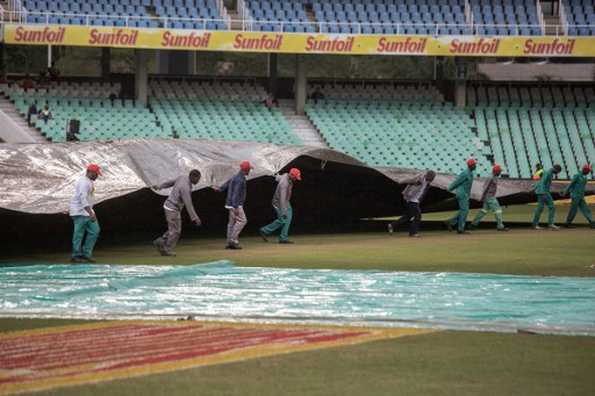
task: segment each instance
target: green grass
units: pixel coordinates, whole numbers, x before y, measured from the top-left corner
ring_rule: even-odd
[[[478,395],[591,395],[595,385],[595,376],[591,375],[595,363],[595,337],[576,337],[460,332],[438,332],[352,346],[297,353],[186,370],[170,373],[60,389],[35,394],[38,395],[226,395],[359,395]],[[13,327],[10,320],[0,320],[0,328]]]
[[[512,205],[514,206],[503,207],[503,217],[505,223],[531,223],[534,211],[536,207],[535,205]],[[454,216],[455,211],[446,212],[430,213],[424,215],[424,220],[429,221],[443,221]],[[565,204],[556,205],[556,213],[555,222],[559,224],[565,224],[569,206]],[[587,224],[588,222],[582,214],[578,212],[573,222],[575,224]],[[482,221],[488,223],[495,223],[495,219],[492,213],[488,213]],[[472,209],[468,217],[469,221],[473,220],[479,209]],[[547,207],[540,218],[543,223],[547,222]],[[595,215],[595,205],[590,205],[591,212]]]
[[[595,276],[595,269],[590,267],[595,263],[595,231],[585,228],[576,229],[555,231],[544,230],[514,229],[507,233],[501,233],[494,230],[481,230],[469,235],[462,236],[444,231],[432,231],[425,233],[418,239],[408,238],[405,233],[398,233],[391,237],[388,233],[375,233],[324,235],[303,235],[293,237],[296,245],[280,245],[273,242],[265,243],[256,237],[241,238],[245,250],[237,251],[223,250],[224,239],[183,239],[177,249],[177,257],[160,257],[149,241],[143,244],[110,246],[99,246],[94,255],[99,263],[123,264],[190,264],[221,260],[230,260],[241,266],[259,266],[305,268],[400,270],[407,271],[448,271],[540,275]],[[25,255],[4,262],[17,263],[53,263],[66,262],[69,256],[67,251],[42,255]]]
[[[215,395],[424,395],[428,394],[445,395],[592,395],[595,384],[592,369],[595,365],[595,337],[578,337],[462,332],[448,331],[346,347],[291,354],[90,385],[37,393],[43,395]],[[245,249],[241,251],[223,250],[224,238],[182,239],[175,258],[160,258],[148,240],[145,244],[98,246],[96,257],[100,263],[135,264],[188,264],[227,259],[244,266],[272,266],[277,267],[479,272],[542,275],[595,276],[595,231],[583,228],[555,231],[536,231],[525,228],[515,228],[508,233],[499,233],[491,229],[478,231],[466,237],[442,231],[426,231],[420,239],[408,238],[404,232],[391,236],[381,233],[294,236],[295,245],[280,245],[253,237],[241,238]],[[0,319],[0,331],[4,331],[75,323],[79,321]],[[64,262],[68,257],[68,251],[22,256],[9,262]],[[524,207],[518,214],[526,217],[531,207]]]

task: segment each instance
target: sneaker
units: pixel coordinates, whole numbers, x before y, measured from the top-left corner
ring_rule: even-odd
[[[82,262],[91,263],[96,263],[96,260],[92,257],[82,257],[80,258],[84,261]]]
[[[70,262],[74,264],[86,263],[84,262],[86,262],[83,257],[78,256],[76,257],[71,257]]]
[[[390,223],[387,225],[387,229],[389,234],[393,234],[394,233],[394,229],[392,223]]]
[[[264,242],[268,242],[268,238],[267,238],[268,236],[261,230],[259,230],[259,233]]]
[[[467,235],[472,233],[471,232],[467,230],[462,230],[464,231],[457,231],[457,234],[463,235],[463,234]]]
[[[575,228],[575,226],[571,224],[567,223],[564,224],[560,227],[569,228],[567,229]]]
[[[451,223],[449,222],[451,221],[445,221],[444,223],[446,227],[449,232],[453,232],[453,227]]]
[[[534,225],[532,228],[536,230],[543,230],[543,229],[542,227],[538,225]]]
[[[508,232],[510,229],[508,227],[504,227],[502,228],[497,228],[497,231],[504,232]]]
[[[226,246],[226,249],[233,250],[239,250],[243,249],[241,245],[235,243],[231,243]]]
[[[468,230],[473,230],[477,228],[477,226],[472,223],[470,223],[467,227]]]
[[[420,236],[420,235],[416,233],[417,234],[410,234],[409,237],[415,238],[419,238]]]
[[[548,224],[548,229],[553,230],[559,230],[560,228],[560,227],[554,224],[550,224],[549,226]]]
[[[279,244],[294,244],[294,242],[290,240],[279,240]]]
[[[161,252],[161,256],[172,257],[176,257],[176,253],[175,252],[171,252],[163,251]]]
[[[591,222],[590,224],[590,228],[595,229],[595,222]]]

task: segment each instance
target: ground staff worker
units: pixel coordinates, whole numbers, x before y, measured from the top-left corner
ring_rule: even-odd
[[[493,166],[492,173],[492,177],[487,181],[482,195],[481,202],[483,202],[483,206],[477,214],[471,224],[473,228],[477,227],[484,216],[490,211],[494,213],[497,223],[497,231],[508,231],[509,229],[503,225],[502,210],[496,197],[498,179],[501,174],[502,170],[500,165],[497,164]]]
[[[591,212],[584,198],[587,181],[587,176],[592,170],[591,164],[585,164],[582,169],[582,171],[574,175],[571,182],[565,190],[563,195],[567,195],[570,194],[571,202],[571,206],[567,217],[565,226],[570,227],[575,217],[578,209],[582,213],[589,222],[591,228],[595,228],[595,223],[593,220]]]
[[[535,185],[535,192],[537,195],[538,206],[535,210],[532,224],[534,229],[539,230],[543,228],[539,226],[540,217],[546,204],[548,208],[548,228],[555,230],[560,228],[554,224],[555,218],[555,206],[550,192],[551,184],[553,177],[561,172],[561,166],[557,164],[550,169],[544,172],[542,177]]]
[[[474,171],[476,167],[476,159],[469,159],[467,162],[467,169],[460,173],[456,179],[448,186],[448,191],[452,192],[456,190],[456,196],[459,208],[459,210],[457,214],[446,222],[447,227],[451,232],[456,225],[457,227],[457,234],[464,234],[469,232],[465,230],[466,221],[469,211],[469,204],[470,196],[474,175]]]
[[[213,187],[216,191],[227,192],[225,207],[229,212],[227,231],[227,242],[226,249],[243,249],[239,243],[239,235],[247,223],[247,219],[243,207],[246,197],[247,184],[246,179],[252,169],[253,169],[249,161],[242,161],[240,165],[240,171],[234,176],[228,180],[220,188]]]
[[[76,263],[85,263],[83,262],[95,263],[92,253],[100,232],[100,227],[95,213],[93,209],[94,189],[94,182],[101,173],[100,167],[96,164],[89,164],[86,169],[86,174],[77,181],[75,188],[75,192],[70,202],[69,209],[69,214],[72,219],[74,227],[73,232],[71,262]]]
[[[284,244],[294,243],[288,239],[288,234],[292,219],[292,209],[290,201],[294,182],[302,180],[300,170],[296,168],[292,168],[288,173],[281,175],[276,175],[275,178],[278,184],[273,197],[272,203],[277,215],[277,219],[268,225],[260,228],[260,234],[265,241],[268,241],[268,237],[280,228],[282,229],[279,237],[279,243]]]
[[[153,186],[154,189],[158,190],[166,188],[173,187],[168,197],[163,206],[168,229],[162,236],[154,240],[153,244],[158,250],[162,256],[175,256],[174,249],[178,241],[181,234],[181,212],[185,206],[192,222],[198,226],[201,226],[201,221],[196,212],[193,205],[191,196],[192,186],[199,183],[201,176],[200,171],[194,169],[187,175],[181,176],[176,179],[166,182],[158,186]]]
[[[389,233],[393,233],[397,227],[405,223],[409,223],[409,237],[419,237],[419,228],[421,220],[421,212],[420,205],[424,197],[436,175],[434,171],[431,170],[418,175],[410,179],[402,181],[401,184],[405,184],[407,185],[402,194],[406,203],[406,207],[407,213],[399,218],[396,222],[388,223],[388,229]]]

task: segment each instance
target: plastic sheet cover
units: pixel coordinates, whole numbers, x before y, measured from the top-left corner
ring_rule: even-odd
[[[236,172],[240,161],[249,159],[255,167],[249,179],[275,174],[298,158],[304,156],[324,162],[335,162],[360,167],[368,167],[358,160],[337,151],[306,146],[284,146],[246,142],[202,140],[140,140],[127,141],[50,144],[0,144],[0,208],[29,213],[51,214],[67,211],[76,181],[83,173],[87,163],[97,163],[102,167],[104,175],[100,179],[101,188],[97,189],[95,203],[126,195],[149,186],[168,181],[197,167],[204,175],[195,190],[222,183]],[[529,181],[503,181],[499,186],[498,197],[530,192],[533,183]],[[373,168],[396,183],[420,171],[399,168]],[[431,185],[445,190],[452,179],[453,175],[439,175]],[[483,188],[483,179],[473,184],[472,198],[479,199]],[[165,190],[158,193],[165,195],[169,192]],[[555,185],[554,190],[563,188]]]
[[[400,327],[421,327],[511,332],[521,329],[543,333],[581,335],[595,335],[595,278],[521,276],[482,274],[287,269],[246,267],[237,267],[226,260],[202,265],[183,266],[37,265],[0,268],[0,315],[11,316],[80,318],[155,318],[192,315],[205,319],[266,322],[319,323]]]

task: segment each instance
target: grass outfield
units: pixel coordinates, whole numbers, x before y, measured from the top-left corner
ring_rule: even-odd
[[[595,337],[578,337],[445,331],[352,346],[289,354],[97,384],[58,389],[35,394],[48,395],[160,395],[169,393],[173,395],[384,395],[407,394],[466,395],[486,394],[493,395],[591,395],[595,385],[592,369],[595,365]],[[401,232],[392,237],[385,233],[295,236],[296,245],[280,245],[253,237],[242,238],[245,249],[241,251],[222,250],[225,240],[208,238],[182,239],[175,258],[159,257],[150,243],[98,247],[96,257],[100,263],[135,264],[189,264],[224,259],[233,260],[237,265],[312,268],[479,272],[542,275],[595,276],[595,231],[583,228],[555,231],[537,231],[518,227],[505,234],[489,229],[462,236],[442,231],[428,231],[419,239],[411,239]],[[75,323],[79,321],[0,319],[0,332]],[[43,255],[24,255],[6,262],[64,262],[68,257],[68,251]]]
[[[536,205],[532,204],[528,205],[514,205],[503,208],[503,217],[505,223],[531,223],[533,215]],[[569,203],[562,201],[556,201],[556,213],[555,222],[558,224],[564,224],[569,210]],[[447,212],[442,212],[423,214],[424,221],[443,221],[454,216],[457,211],[451,211]],[[588,224],[587,220],[579,211],[574,219],[573,224]],[[488,213],[481,222],[488,223],[495,223],[494,214]],[[480,209],[471,209],[467,220],[471,222]],[[542,223],[547,222],[547,208],[545,208],[541,218]],[[595,204],[589,204],[591,211],[595,216]]]
[[[110,382],[65,388],[36,393],[36,395],[183,395],[359,395],[431,394],[442,395],[474,395],[478,394],[499,395],[591,395],[595,385],[592,369],[595,365],[595,337],[576,337],[446,331],[350,346],[298,353],[205,367]],[[60,321],[49,321],[0,319],[0,328],[5,329],[42,327],[67,323]]]
[[[590,266],[595,265],[595,231],[587,228],[554,231],[519,228],[503,233],[492,230],[479,230],[470,235],[459,235],[442,231],[429,231],[418,239],[409,238],[404,232],[391,236],[387,233],[370,233],[327,235],[302,235],[294,236],[295,245],[280,245],[273,242],[265,243],[258,237],[242,237],[243,251],[223,250],[224,239],[182,239],[177,249],[177,257],[160,257],[150,242],[132,245],[100,246],[96,249],[95,256],[99,263],[124,264],[190,264],[227,259],[243,266],[259,266],[305,268],[399,270],[410,271],[434,271],[499,273],[537,275],[595,276],[595,269]],[[69,253],[65,251],[58,253],[24,255],[4,261],[11,263],[56,263],[69,261]]]

